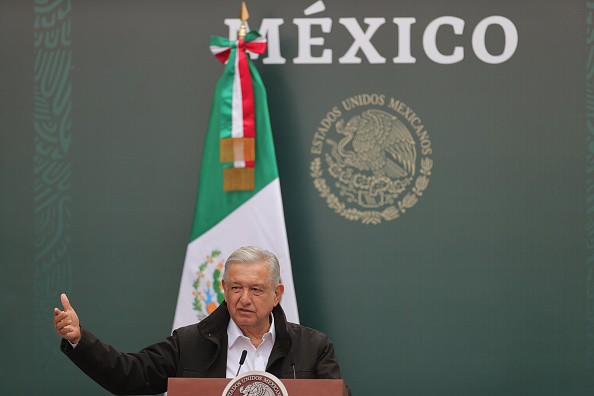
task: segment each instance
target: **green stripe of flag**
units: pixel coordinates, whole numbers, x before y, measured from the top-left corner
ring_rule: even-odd
[[[220,136],[222,99],[229,89],[228,80],[222,78],[217,85],[211,112],[203,154],[199,179],[197,203],[190,239],[191,242],[222,220],[233,211],[276,178],[278,177],[278,173],[268,109],[266,91],[256,68],[248,57],[254,93],[255,111],[256,135],[255,191],[241,191],[223,192],[223,167],[220,161]],[[226,75],[231,62],[228,62],[225,69]]]

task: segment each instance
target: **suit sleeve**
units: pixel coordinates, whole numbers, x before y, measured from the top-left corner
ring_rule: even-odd
[[[324,342],[321,343],[319,349],[319,356],[317,364],[317,371],[316,378],[325,379],[342,379],[342,376],[337,359],[334,352],[334,348],[332,342],[324,335]],[[346,385],[347,390],[349,395],[352,395],[351,389]]]
[[[101,386],[112,393],[124,395],[135,394],[154,394],[166,392],[168,378],[175,376],[179,354],[178,338],[176,332],[165,340],[147,347],[136,353],[123,353],[118,351],[110,345],[102,342],[88,330],[82,328],[80,341],[74,349],[66,340],[62,340],[61,349],[69,359],[91,378]]]

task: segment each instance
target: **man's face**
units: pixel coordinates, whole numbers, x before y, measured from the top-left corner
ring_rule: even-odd
[[[226,302],[231,317],[241,330],[245,333],[252,333],[263,334],[269,330],[269,317],[272,310],[280,301],[284,288],[282,284],[277,285],[273,288],[271,284],[269,268],[265,262],[256,262],[254,263],[232,263],[227,270],[226,279],[222,283]]]

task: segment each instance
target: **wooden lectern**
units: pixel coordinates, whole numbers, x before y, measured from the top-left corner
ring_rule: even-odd
[[[226,386],[232,380],[229,378],[169,378],[167,396],[221,396]],[[344,381],[340,379],[282,379],[281,381],[286,387],[289,396],[348,396],[348,392],[344,384]]]

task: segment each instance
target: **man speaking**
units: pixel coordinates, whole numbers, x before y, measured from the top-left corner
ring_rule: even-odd
[[[179,328],[163,341],[149,346],[136,353],[123,353],[102,342],[87,329],[80,326],[78,316],[65,294],[61,295],[63,310],[54,307],[54,325],[58,334],[62,337],[61,349],[76,365],[101,386],[114,394],[153,394],[166,392],[168,377],[185,377],[232,378],[241,372],[254,371],[266,371],[280,378],[305,378],[340,379],[341,374],[331,341],[322,332],[296,324],[287,322],[285,315],[279,303],[284,290],[280,277],[280,266],[277,257],[269,251],[255,247],[242,247],[231,254],[226,261],[222,283],[225,300],[212,314],[199,323]],[[239,360],[244,360],[245,350],[248,356],[241,365]]]

